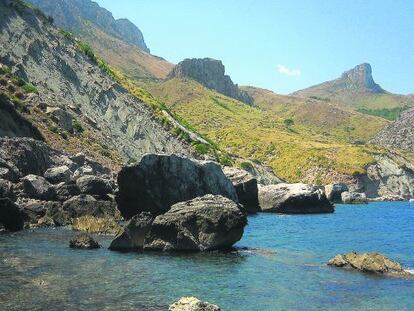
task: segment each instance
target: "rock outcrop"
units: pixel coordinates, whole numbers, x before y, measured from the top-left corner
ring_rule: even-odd
[[[352,192],[346,191],[341,194],[342,203],[347,204],[364,204],[368,203],[367,198],[365,193]]]
[[[177,251],[205,251],[230,249],[243,235],[244,227],[247,223],[247,217],[238,204],[222,196],[206,195],[185,202],[181,202],[173,205],[170,210],[165,213],[154,218],[150,213],[144,212],[133,217],[125,227],[123,232],[113,240],[110,246],[110,250],[130,250]]]
[[[341,203],[342,201],[342,196],[341,196],[343,192],[349,191],[348,185],[341,183],[337,184],[333,184],[327,185],[325,187],[325,193],[328,200],[334,203]]]
[[[207,251],[221,249],[225,250],[231,248],[243,235],[244,227],[247,223],[247,218],[236,203],[228,199],[221,196],[206,195],[186,202],[181,202],[173,205],[169,211],[155,218],[145,239],[144,249],[162,251]]]
[[[6,230],[13,231],[18,231],[23,229],[24,223],[24,216],[22,212],[16,204],[8,198],[0,198],[0,224],[3,225]]]
[[[141,31],[131,22],[127,19],[115,19],[110,12],[100,6],[95,2],[88,0],[73,0],[69,1],[65,0],[29,0],[27,1],[35,5],[41,9],[47,14],[54,17],[54,22],[60,27],[76,33],[87,27],[88,23],[92,23],[102,31],[118,38],[128,43],[137,47],[146,52],[150,52],[146,45]]]
[[[240,90],[238,86],[234,84],[229,76],[225,74],[225,68],[221,61],[209,58],[204,58],[202,59],[186,59],[176,65],[168,76],[168,78],[188,78],[196,81],[208,88],[215,90],[220,93],[241,101],[249,105],[253,105],[253,98],[245,92]]]
[[[249,213],[256,213],[260,211],[259,203],[258,198],[258,189],[257,180],[250,174],[246,171],[230,167],[224,167],[223,171],[227,177],[231,180],[234,186],[237,193],[239,203],[243,205],[245,210]]]
[[[173,204],[191,199],[208,194],[222,195],[232,200],[237,202],[237,194],[230,180],[226,177],[217,163],[209,161],[198,161],[175,155],[165,155],[149,154],[144,156],[137,165],[122,168],[118,175],[118,184],[119,190],[116,196],[116,200],[118,204],[118,208],[123,216],[128,219],[142,212],[151,212],[154,216],[167,212]]]
[[[70,245],[69,243],[70,248],[83,249],[95,249],[100,248],[100,247],[99,243],[94,240],[90,235],[83,233],[76,236],[70,240]]]
[[[202,301],[197,298],[193,297],[183,297],[178,301],[169,306],[169,311],[221,311],[221,308],[219,306]]]
[[[259,201],[262,212],[269,212],[289,214],[302,214],[325,213],[330,213],[334,212],[334,207],[331,202],[327,199],[324,191],[317,187],[311,185],[301,184],[278,184],[259,187]]]
[[[410,273],[403,269],[399,263],[392,260],[378,253],[357,253],[353,252],[353,253],[344,254],[340,254],[328,261],[328,265],[344,268],[350,268],[355,269],[362,272],[370,273],[374,273],[383,275],[398,276],[414,276]]]

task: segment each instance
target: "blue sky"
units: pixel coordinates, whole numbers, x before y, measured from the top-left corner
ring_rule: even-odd
[[[342,72],[364,62],[368,62],[372,65],[374,78],[382,87],[392,92],[405,94],[414,92],[414,0],[305,0],[300,1],[244,0],[94,0],[102,6],[111,11],[116,18],[125,17],[131,20],[142,30],[147,44],[153,54],[161,56],[174,63],[186,58],[197,57],[210,57],[222,60],[233,81],[241,85],[251,85],[266,88],[284,94],[338,77]]]

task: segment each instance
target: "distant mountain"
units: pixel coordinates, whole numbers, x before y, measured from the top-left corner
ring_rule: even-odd
[[[414,98],[402,95],[393,94],[384,90],[381,86],[376,83],[373,78],[371,65],[367,63],[363,63],[348,71],[344,72],[340,78],[326,82],[292,93],[295,96],[316,98],[335,101],[360,110],[365,113],[382,116],[381,114],[391,113],[393,109],[407,108],[414,105]]]
[[[83,41],[87,43],[111,65],[120,69],[129,76],[140,81],[151,81],[159,79],[164,79],[174,65],[159,57],[151,55],[140,30],[132,23],[126,19],[114,19],[111,13],[94,2],[89,0],[27,0],[32,4],[38,7],[47,14],[53,17],[55,24],[65,30],[73,33]]]
[[[139,28],[127,19],[114,19],[112,13],[101,7],[95,2],[88,0],[29,0],[27,1],[38,7],[47,14],[54,17],[56,25],[69,31],[78,32],[85,26],[85,22],[90,22],[97,26],[104,31],[109,34],[116,37],[149,53],[150,51],[146,45],[143,35]]]
[[[168,76],[169,79],[178,78],[188,78],[196,81],[208,88],[216,91],[222,94],[241,101],[249,105],[253,105],[253,99],[245,92],[239,89],[239,88],[231,79],[228,75],[225,75],[225,68],[221,61],[209,58],[199,59],[195,58],[193,59],[185,59],[174,67]]]

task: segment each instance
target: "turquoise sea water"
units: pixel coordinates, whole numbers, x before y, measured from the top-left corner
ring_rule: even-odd
[[[328,267],[325,262],[338,253],[354,251],[378,251],[400,262],[408,268],[414,269],[414,204],[404,203],[372,203],[368,205],[338,205],[334,214],[285,216],[272,214],[261,214],[250,217],[243,239],[236,246],[256,249],[224,254],[217,253],[176,255],[153,253],[118,253],[107,250],[111,237],[96,237],[105,248],[89,251],[68,249],[68,242],[73,232],[65,228],[18,232],[14,234],[0,234],[0,310],[166,310],[168,305],[183,296],[195,296],[221,306],[223,310],[251,311],[260,310],[414,310],[414,279],[387,278]]]

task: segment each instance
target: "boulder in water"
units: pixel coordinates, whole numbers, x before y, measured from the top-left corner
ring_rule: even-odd
[[[341,196],[343,192],[345,192],[349,191],[349,190],[346,184],[340,183],[336,183],[338,184],[330,184],[325,186],[325,193],[328,200],[334,203],[340,203],[342,202],[342,198]]]
[[[328,261],[328,265],[344,268],[350,268],[355,269],[362,272],[373,273],[385,275],[404,276],[412,276],[412,274],[402,268],[400,264],[378,253],[359,253],[353,252],[346,254],[340,254]]]
[[[157,215],[163,214],[169,210],[173,204],[185,201],[208,194],[221,195],[237,202],[237,194],[230,180],[226,177],[218,164],[210,161],[199,161],[175,155],[167,155],[147,154],[142,159],[138,165],[122,168],[118,175],[118,183],[119,191],[116,198],[120,212],[127,220],[138,214],[145,211]]]
[[[69,244],[70,248],[85,249],[93,249],[100,248],[100,246],[90,235],[83,233],[76,235],[75,237],[71,239]]]
[[[182,297],[180,300],[169,306],[169,311],[221,311],[221,308],[219,306],[202,301],[197,298],[193,297]]]
[[[345,204],[364,204],[368,203],[367,198],[365,193],[351,192],[344,192],[341,194],[342,202]]]
[[[2,224],[6,230],[11,231],[18,231],[23,229],[24,225],[24,215],[16,204],[8,198],[0,198],[0,224]]]
[[[315,186],[298,183],[296,184],[288,184],[282,183],[282,184],[263,186],[259,187],[259,201],[262,212],[271,212],[287,214],[303,214],[326,213],[330,213],[334,212],[334,205],[327,199],[323,190]]]

